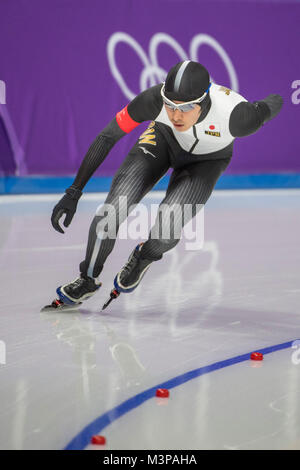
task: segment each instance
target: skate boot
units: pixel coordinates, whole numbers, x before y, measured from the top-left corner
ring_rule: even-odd
[[[103,307],[103,310],[109,305],[111,301],[119,296],[121,292],[126,293],[132,292],[139,284],[153,260],[142,258],[140,252],[142,248],[143,242],[135,248],[128,259],[128,261],[121,270],[116,276],[114,280],[114,289],[110,292],[110,297]],[[159,259],[163,258],[161,256]]]
[[[87,299],[93,295],[101,286],[101,283],[97,284],[95,282],[92,278],[82,275],[70,283],[62,286],[61,286],[56,289],[59,298],[54,300],[50,305],[47,305],[41,309],[41,312],[46,312],[62,310],[76,310],[82,303],[82,301]]]
[[[141,243],[135,248],[129,257],[127,262],[124,266],[116,276],[114,280],[114,285],[116,289],[120,292],[132,292],[139,284],[153,260],[146,259],[142,258],[140,252],[144,243]]]
[[[100,288],[102,284],[96,284],[94,280],[87,276],[81,274],[81,276],[77,278],[72,282],[64,285],[57,288],[56,291],[61,301],[69,305],[80,303],[84,300],[89,298]]]

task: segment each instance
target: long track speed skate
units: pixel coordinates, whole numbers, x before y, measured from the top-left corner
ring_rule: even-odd
[[[97,285],[93,279],[82,275],[74,280],[73,282],[64,285],[57,288],[56,291],[58,298],[53,301],[51,305],[46,305],[41,311],[75,310],[81,305],[83,300],[86,300],[95,294],[101,286],[101,282]]]
[[[113,300],[117,298],[120,294],[120,293],[115,287],[110,293],[110,297],[105,303],[102,308],[102,310],[105,310],[112,301]]]
[[[77,308],[83,303],[81,302],[75,303],[71,305],[72,304],[67,304],[63,302],[63,301],[59,299],[55,299],[50,305],[47,305],[41,309],[41,312],[47,312],[56,311],[56,312],[60,311],[64,311],[77,310]]]
[[[102,310],[106,309],[109,304],[122,293],[129,293],[136,289],[146,272],[153,260],[145,259],[141,257],[141,251],[143,243],[138,244],[130,255],[127,262],[123,267],[119,273],[115,276],[114,283],[114,287],[110,293],[110,297],[103,306]]]

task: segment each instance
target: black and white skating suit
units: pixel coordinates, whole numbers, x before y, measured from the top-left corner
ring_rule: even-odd
[[[168,206],[190,204],[194,206],[193,217],[197,212],[196,206],[206,203],[219,177],[228,165],[232,156],[233,146],[235,138],[253,134],[266,122],[278,114],[282,104],[277,95],[271,95],[263,100],[251,103],[237,93],[223,86],[213,83],[207,96],[201,104],[202,111],[196,124],[184,132],[177,131],[168,118],[161,95],[162,84],[152,87],[141,93],[119,112],[95,139],[83,161],[72,186],[82,189],[117,141],[145,121],[151,121],[148,128],[140,137],[115,174],[106,202],[115,208],[117,227],[127,216],[130,208],[139,202],[171,167],[173,170],[163,203]],[[113,249],[115,238],[106,234],[107,217],[104,209],[98,211],[90,227],[86,258],[80,265],[81,272],[91,277],[97,277],[100,273],[107,257]],[[164,220],[163,214],[156,221],[148,240],[143,244],[142,256],[149,259],[160,259],[163,253],[175,246],[178,240],[171,236],[169,239],[151,238],[151,233],[159,233]],[[179,215],[172,222],[174,231],[185,224]],[[120,206],[120,196],[127,198],[127,212]]]

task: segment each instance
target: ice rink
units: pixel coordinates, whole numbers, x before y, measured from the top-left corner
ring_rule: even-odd
[[[135,292],[121,295],[104,311],[100,311],[113,285],[113,279],[138,241],[134,240],[118,240],[101,276],[102,288],[76,312],[41,313],[40,308],[54,300],[56,287],[77,278],[79,263],[84,257],[89,226],[97,207],[104,199],[104,194],[83,195],[72,223],[64,235],[55,232],[50,223],[51,211],[61,195],[41,196],[5,196],[0,198],[0,255],[1,271],[0,360],[0,449],[198,449],[300,449],[300,351],[294,341],[300,338],[300,190],[215,191],[204,209],[204,244],[201,250],[187,252],[184,239],[159,262],[153,264]],[[92,434],[103,434],[108,441],[105,446],[89,445]],[[170,389],[170,398],[160,400],[154,396],[158,385]],[[264,351],[263,362],[250,361],[249,354],[253,351]],[[157,203],[163,198],[163,193],[151,193],[146,204]]]

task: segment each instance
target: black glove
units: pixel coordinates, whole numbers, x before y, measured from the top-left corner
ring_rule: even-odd
[[[264,103],[268,108],[270,112],[269,116],[263,121],[266,122],[274,118],[280,111],[283,105],[283,99],[280,95],[276,94],[273,94],[269,95],[259,103]]]
[[[75,187],[71,186],[71,187],[67,188],[66,193],[54,208],[51,219],[52,225],[54,229],[61,233],[65,233],[62,229],[59,224],[59,219],[65,214],[67,214],[63,223],[65,227],[69,226],[72,220],[77,208],[78,201],[82,194],[81,190],[80,190]]]

